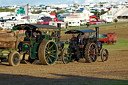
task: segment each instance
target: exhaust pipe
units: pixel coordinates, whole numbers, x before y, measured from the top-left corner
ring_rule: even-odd
[[[99,36],[99,27],[95,27],[96,33],[96,37],[98,42]]]

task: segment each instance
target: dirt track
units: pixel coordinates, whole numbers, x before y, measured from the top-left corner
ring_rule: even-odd
[[[127,50],[121,49],[123,50],[118,50],[118,49],[116,50],[111,50],[110,53],[109,60],[106,62],[101,62],[100,57],[99,57],[97,62],[93,63],[86,63],[78,62],[80,63],[74,62],[72,62],[66,65],[59,63],[61,64],[56,64],[49,66],[42,65],[26,64],[21,64],[21,65],[17,67],[5,66],[8,64],[4,64],[0,65],[0,85],[103,85],[100,83],[109,82],[119,82],[117,81],[125,82],[125,80],[128,80],[128,48]],[[115,31],[120,34],[119,36],[120,38],[126,36],[127,34],[124,35],[124,34],[118,31]],[[96,82],[98,83],[95,83]]]

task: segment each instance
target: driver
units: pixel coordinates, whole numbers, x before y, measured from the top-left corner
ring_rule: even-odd
[[[36,32],[33,32],[33,37],[36,38],[38,36],[36,35],[40,35]]]
[[[79,33],[77,37],[78,41],[78,45],[79,43],[80,45],[84,43],[83,42],[84,37],[85,37],[83,33]]]

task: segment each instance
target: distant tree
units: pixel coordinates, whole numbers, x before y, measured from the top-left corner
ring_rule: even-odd
[[[32,13],[33,14],[38,14],[42,12],[43,11],[37,11],[36,13],[35,9]]]
[[[4,29],[0,27],[0,30],[2,30]]]
[[[62,13],[66,13],[66,11],[64,10],[57,11],[57,13],[55,10],[50,13],[55,13],[56,15],[57,17],[57,15]]]
[[[101,10],[101,12],[97,11],[95,12],[90,12],[95,14],[94,15],[98,17],[98,18],[102,15],[106,13],[108,11]]]
[[[5,8],[0,8],[0,12],[15,12],[15,9],[11,9]]]
[[[104,11],[102,8],[101,13],[102,16],[104,14],[108,11]]]

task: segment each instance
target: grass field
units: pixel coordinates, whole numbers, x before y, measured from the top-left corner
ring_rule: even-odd
[[[97,61],[93,63],[77,62],[72,62],[68,64],[62,64],[62,63],[49,66],[44,65],[24,64],[20,64],[19,66],[15,67],[7,66],[6,62],[4,66],[4,64],[0,65],[0,85],[128,85],[128,23],[126,22],[119,22],[117,23],[113,23],[98,25],[92,25],[88,28],[90,29],[94,29],[96,26],[100,27],[100,34],[112,33],[113,32],[117,33],[118,39],[116,44],[115,45],[111,45],[103,44],[103,47],[108,49],[109,51],[109,57],[108,61],[104,62],[101,62],[101,60],[99,56]],[[70,38],[71,36],[64,34],[64,33],[66,30],[64,29],[63,28],[61,36],[62,40],[65,40]],[[89,29],[85,26],[80,26],[82,27],[69,27],[67,30],[71,29]]]

